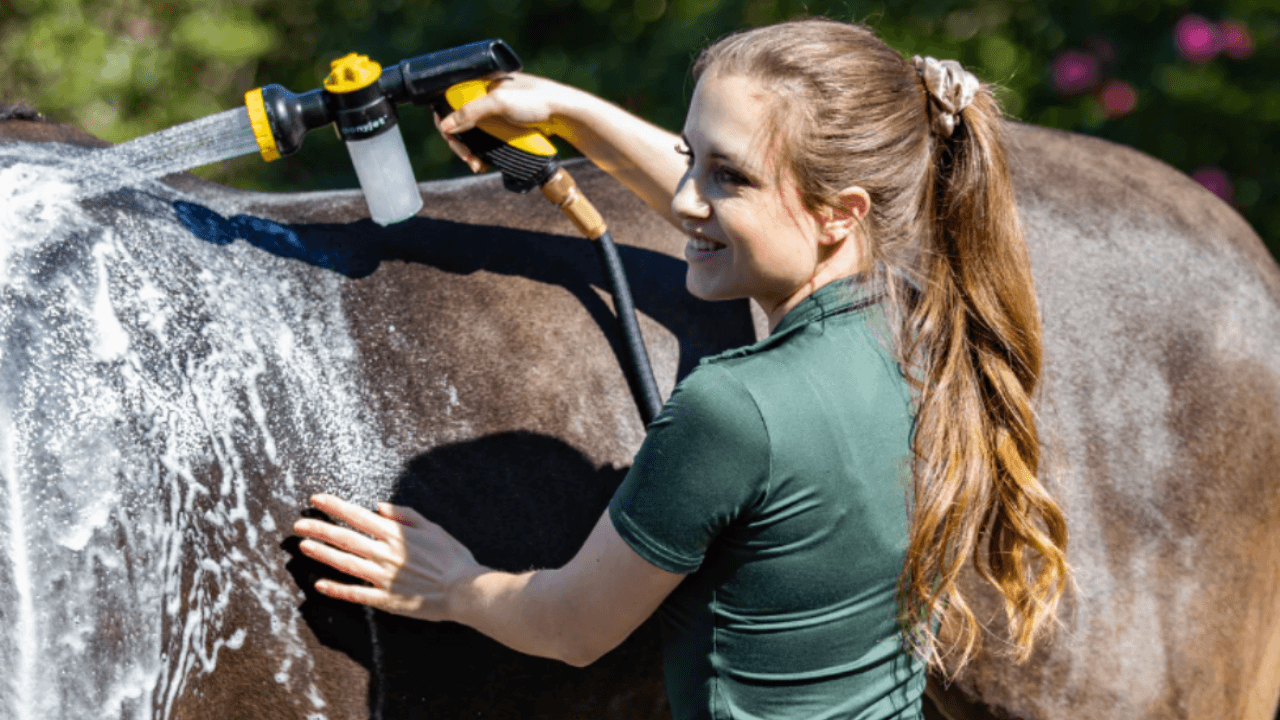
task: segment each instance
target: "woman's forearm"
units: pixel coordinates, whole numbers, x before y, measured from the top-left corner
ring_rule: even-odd
[[[553,658],[578,667],[588,665],[623,642],[684,579],[684,575],[664,571],[640,557],[619,535],[605,511],[577,555],[563,568],[515,574],[487,570],[455,584],[447,593],[447,618],[466,624],[511,648],[530,654]]]
[[[519,652],[559,660],[578,667],[587,665],[614,646],[600,647],[589,627],[583,627],[581,615],[574,611],[574,597],[556,588],[557,570],[532,571],[518,574],[490,570],[474,577],[453,590],[450,595],[448,612],[451,619],[466,625]]]
[[[675,151],[680,136],[650,123],[603,99],[580,90],[563,85],[564,90],[556,100],[553,129],[596,164],[624,184],[677,228],[681,225],[671,212],[671,202],[686,166],[685,158]]]

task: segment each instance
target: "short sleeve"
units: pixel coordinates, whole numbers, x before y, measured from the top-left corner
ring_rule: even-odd
[[[621,537],[644,559],[668,572],[689,573],[699,569],[711,542],[723,529],[759,501],[767,487],[770,457],[768,433],[757,406],[747,389],[722,366],[704,364],[682,381],[651,426],[632,466],[609,504],[610,518]]]

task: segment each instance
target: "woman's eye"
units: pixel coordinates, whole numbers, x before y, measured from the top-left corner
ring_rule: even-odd
[[[736,185],[749,185],[750,181],[743,175],[731,169],[722,167],[713,170],[713,176],[716,181],[723,184]]]
[[[688,146],[683,143],[678,143],[674,148],[676,153],[685,157],[687,161],[687,164],[692,165],[693,161],[693,152]]]

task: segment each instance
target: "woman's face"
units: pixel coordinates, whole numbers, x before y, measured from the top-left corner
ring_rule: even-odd
[[[688,168],[672,200],[672,210],[689,236],[684,255],[688,262],[686,285],[692,294],[707,301],[750,297],[758,301],[770,317],[791,307],[815,288],[809,286],[818,266],[823,224],[816,215],[803,207],[789,169],[779,172],[777,153],[770,148],[768,124],[774,103],[759,81],[736,75],[707,75],[700,79],[693,95],[685,124],[681,152],[688,154]]]

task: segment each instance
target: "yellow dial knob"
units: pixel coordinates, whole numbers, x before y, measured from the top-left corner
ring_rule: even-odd
[[[364,55],[360,55],[354,52],[331,62],[331,72],[324,82],[325,89],[332,93],[346,93],[356,91],[372,84],[378,80],[381,74],[381,66]]]

